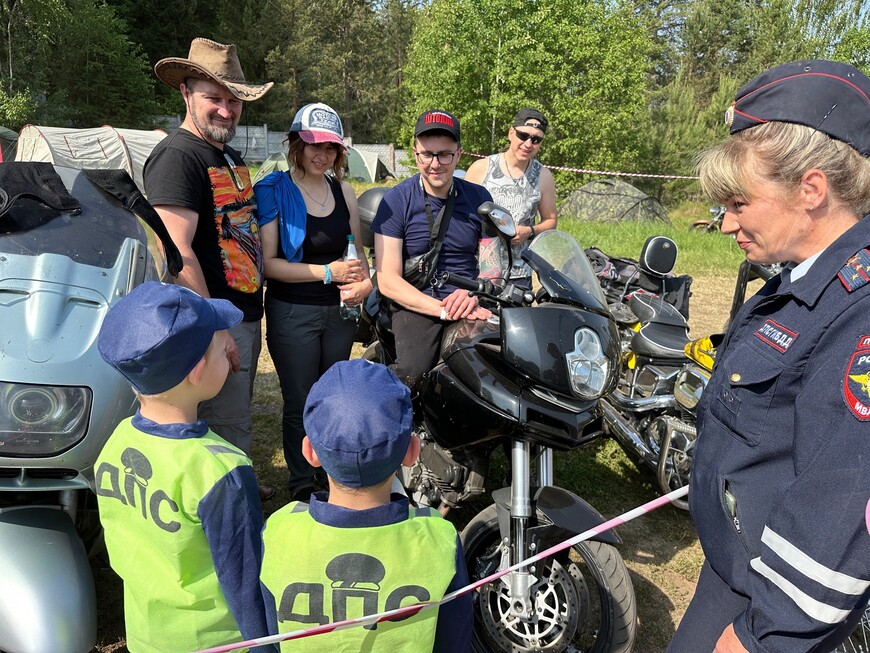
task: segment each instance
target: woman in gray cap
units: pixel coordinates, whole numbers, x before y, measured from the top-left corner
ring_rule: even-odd
[[[870,322],[867,317],[870,307],[870,221],[861,219],[870,209],[870,80],[851,66],[827,61],[799,61],[776,67],[742,87],[725,116],[732,137],[700,156],[701,186],[712,199],[727,206],[722,231],[733,236],[749,261],[763,264],[787,262],[784,273],[772,279],[742,307],[719,349],[715,369],[700,403],[698,443],[691,480],[690,508],[706,558],[694,597],[669,648],[669,653],[737,652],[800,653],[830,651],[848,636],[870,598],[870,537],[867,520],[870,491]]]
[[[510,272],[511,281],[531,290],[531,268],[520,259],[520,254],[530,240],[540,232],[557,228],[555,185],[552,173],[536,159],[548,127],[548,120],[538,109],[524,108],[517,113],[508,132],[509,145],[505,150],[474,162],[469,168],[465,177],[466,181],[480,184],[490,191],[494,202],[510,211],[518,225],[517,233],[512,242],[513,256],[513,266]],[[535,222],[539,214],[540,222]]]

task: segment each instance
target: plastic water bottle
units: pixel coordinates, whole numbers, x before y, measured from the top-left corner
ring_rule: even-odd
[[[341,317],[346,320],[353,321],[358,320],[361,314],[361,305],[349,306],[345,304],[344,298],[351,291],[341,291],[340,296],[341,296],[339,310]],[[358,257],[353,234],[347,235],[347,245],[344,253],[342,257],[342,261],[358,260]]]

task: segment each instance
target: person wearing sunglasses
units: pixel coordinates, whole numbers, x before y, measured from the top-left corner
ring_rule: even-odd
[[[532,108],[522,108],[516,115],[508,132],[509,146],[503,151],[475,161],[468,170],[465,179],[483,186],[492,194],[495,203],[509,210],[517,222],[517,233],[512,242],[513,256],[513,266],[509,274],[511,282],[526,288],[531,288],[531,268],[519,257],[528,242],[540,232],[557,228],[555,185],[552,173],[536,159],[548,126],[548,120],[539,110]],[[541,218],[536,225],[536,216]]]
[[[419,115],[414,132],[413,150],[419,173],[405,180],[386,193],[378,207],[373,225],[378,290],[389,300],[396,355],[394,370],[397,376],[412,389],[423,375],[434,367],[440,355],[442,333],[447,322],[462,319],[488,319],[491,311],[478,306],[477,298],[465,291],[449,285],[434,289],[429,282],[437,272],[447,271],[471,278],[479,277],[478,245],[482,235],[482,220],[476,211],[482,203],[491,200],[491,194],[480,186],[453,177],[461,153],[460,125],[457,117],[445,111],[434,109]],[[438,229],[443,220],[448,220],[436,261],[424,284],[407,277],[405,262],[431,251],[437,239]]]

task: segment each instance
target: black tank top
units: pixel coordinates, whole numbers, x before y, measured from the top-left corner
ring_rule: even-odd
[[[332,177],[326,176],[335,201],[335,207],[329,215],[321,217],[306,214],[306,232],[302,247],[303,254],[301,263],[324,265],[342,257],[347,243],[347,237],[351,232],[349,222],[349,211],[341,187],[341,182]],[[337,283],[325,284],[321,281],[291,283],[268,279],[265,293],[271,298],[291,303],[326,306],[339,304],[340,297]],[[279,239],[279,251],[284,257],[284,251]]]

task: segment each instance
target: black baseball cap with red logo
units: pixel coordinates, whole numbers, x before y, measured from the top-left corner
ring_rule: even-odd
[[[437,109],[433,109],[424,112],[418,118],[415,127],[414,136],[417,137],[427,133],[440,131],[450,135],[457,143],[461,142],[460,133],[460,126],[459,119],[451,113]]]
[[[771,121],[795,123],[807,126],[850,145],[865,157],[870,156],[870,79],[854,67],[843,63],[821,60],[807,60],[787,63],[766,71],[741,88],[725,117],[731,134]]]

